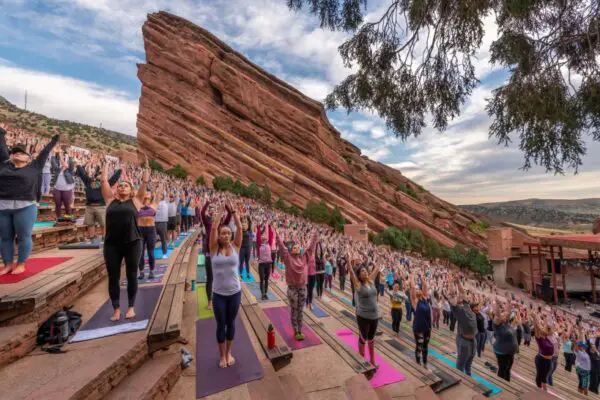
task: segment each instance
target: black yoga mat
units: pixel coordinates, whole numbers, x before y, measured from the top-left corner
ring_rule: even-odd
[[[59,245],[58,249],[62,250],[71,249],[100,249],[101,247],[101,243],[85,242],[81,242],[79,243],[75,243]]]
[[[121,316],[121,320],[113,322],[109,320],[114,311],[109,298],[102,306],[80,330],[88,330],[129,323],[151,319],[153,313],[163,286],[150,286],[148,287],[138,287],[135,304],[136,317],[131,319],[125,319],[125,314],[128,307],[128,298],[126,288],[121,288],[120,294]]]
[[[196,398],[205,397],[254,380],[261,379],[264,375],[262,365],[258,359],[243,323],[238,315],[236,319],[236,330],[232,350],[232,355],[237,360],[233,366],[225,368],[219,368],[219,352],[216,337],[216,322],[214,318],[209,318],[196,321]]]

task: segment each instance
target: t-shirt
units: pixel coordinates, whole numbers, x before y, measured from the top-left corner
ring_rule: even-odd
[[[590,357],[588,353],[584,351],[577,351],[576,354],[576,367],[580,368],[584,370],[589,371],[591,370],[591,362]]]
[[[474,336],[477,332],[477,323],[475,313],[471,309],[469,304],[467,301],[463,301],[462,304],[457,304],[456,306],[452,306],[452,311],[457,321],[458,328],[457,329],[457,335],[462,336]]]
[[[401,291],[393,291],[389,292],[391,304],[391,308],[394,309],[401,309],[403,304],[406,300],[406,295]]]
[[[485,320],[484,316],[480,313],[477,313],[476,315],[477,325],[477,329],[478,333],[485,333],[486,329],[485,324]]]
[[[493,326],[496,339],[493,345],[493,349],[495,353],[503,355],[513,355],[517,352],[518,348],[518,344],[515,330],[511,327],[509,323],[505,323],[498,325],[494,323]]]

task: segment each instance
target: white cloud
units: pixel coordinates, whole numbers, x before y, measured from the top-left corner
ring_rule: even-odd
[[[373,160],[378,161],[390,155],[391,153],[390,149],[386,147],[373,147],[375,148],[362,149],[362,154]]]
[[[133,135],[136,135],[136,122],[138,107],[138,100],[130,98],[127,93],[100,85],[67,77],[13,67],[0,65],[0,93],[10,101],[22,107],[25,89],[28,94],[28,109],[58,119],[64,119],[96,126],[101,125],[105,128]]]
[[[379,139],[383,138],[386,134],[385,130],[379,126],[372,129],[371,130],[371,137],[375,139]]]

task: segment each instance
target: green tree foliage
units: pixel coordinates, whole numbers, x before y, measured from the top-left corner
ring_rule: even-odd
[[[246,189],[246,196],[252,199],[256,200],[260,200],[261,195],[261,191],[259,186],[255,183],[253,182],[251,183],[250,183]]]
[[[204,186],[206,185],[205,178],[203,176],[199,176],[196,180],[196,185]]]
[[[265,204],[270,205],[272,204],[272,197],[271,192],[268,187],[265,186],[260,197],[261,197],[261,199]]]
[[[230,177],[215,176],[213,179],[213,186],[216,190],[232,192],[234,183],[233,179]]]
[[[322,27],[354,33],[338,50],[346,66],[356,66],[356,71],[336,86],[324,101],[328,108],[344,107],[350,112],[359,109],[374,109],[386,122],[387,128],[403,139],[421,134],[430,113],[434,128],[443,131],[451,120],[460,114],[461,108],[479,82],[475,74],[474,58],[480,49],[485,32],[484,18],[494,14],[499,36],[488,49],[491,62],[505,69],[510,78],[496,87],[488,101],[487,110],[493,120],[489,134],[501,144],[508,144],[515,135],[524,156],[524,168],[529,168],[533,163],[545,167],[547,171],[562,172],[565,166],[578,169],[586,152],[584,134],[600,142],[600,35],[600,8],[598,0],[503,0],[489,1],[389,0],[389,7],[378,20],[364,21],[368,0],[287,0],[287,6],[296,11],[307,5],[310,12],[318,17]]]
[[[314,222],[319,223],[326,224],[338,231],[342,231],[345,224],[347,223],[338,207],[330,209],[324,201],[322,200],[318,203],[311,200],[305,208],[302,214],[304,217]]]
[[[400,183],[397,188],[397,190],[409,195],[410,196],[416,199],[419,199],[417,194],[413,188],[405,183]]]
[[[285,203],[281,197],[280,196],[276,202],[275,201],[274,208],[281,211],[287,211],[287,207]]]
[[[288,211],[288,213],[295,216],[299,216],[301,212],[301,211],[297,206],[292,204],[289,208]]]
[[[180,179],[184,179],[187,178],[188,173],[180,164],[176,164],[175,166],[167,170],[166,173],[172,176]]]

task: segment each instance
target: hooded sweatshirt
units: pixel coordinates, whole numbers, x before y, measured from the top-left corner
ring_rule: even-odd
[[[288,286],[296,288],[306,287],[307,283],[307,276],[309,265],[309,258],[312,253],[314,260],[314,253],[317,241],[317,232],[315,232],[305,252],[301,255],[296,256],[292,256],[280,237],[278,243],[281,255],[285,268],[286,282]]]

